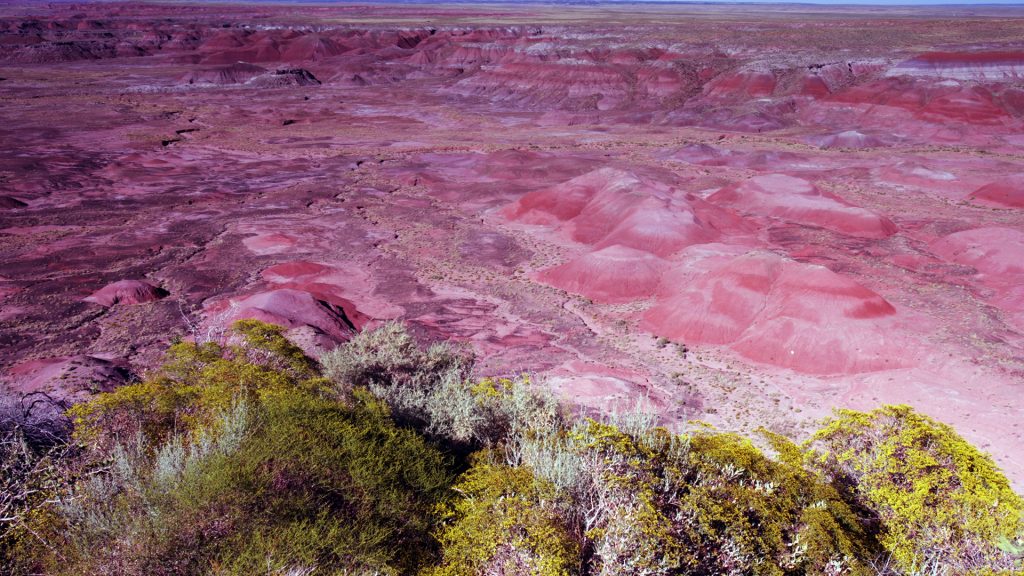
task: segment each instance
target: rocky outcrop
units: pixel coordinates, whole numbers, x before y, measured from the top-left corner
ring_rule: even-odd
[[[141,304],[156,301],[168,295],[167,291],[141,280],[122,280],[106,285],[83,300],[107,307],[118,305],[130,305]]]
[[[230,65],[198,69],[185,75],[182,79],[183,83],[192,84],[228,85],[245,83],[252,78],[268,72],[266,68],[244,62],[237,62]]]
[[[276,70],[272,72],[259,75],[253,77],[246,82],[246,86],[262,88],[280,88],[298,86],[314,86],[322,84],[313,74],[306,70],[301,68],[286,68]]]

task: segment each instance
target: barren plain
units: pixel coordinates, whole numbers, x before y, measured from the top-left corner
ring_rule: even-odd
[[[0,367],[5,395],[25,398],[40,414],[147,372],[173,338],[210,338],[240,317],[281,324],[311,354],[333,347],[364,327],[399,318],[425,340],[453,339],[475,350],[482,374],[531,373],[581,410],[614,410],[644,401],[673,429],[696,419],[745,434],[761,426],[798,436],[833,409],[904,403],[951,425],[994,457],[1020,489],[1024,475],[1024,12],[1010,8],[865,8],[662,6],[424,5],[30,4],[0,6]]]

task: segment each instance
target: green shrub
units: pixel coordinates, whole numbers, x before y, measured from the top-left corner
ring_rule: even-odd
[[[446,426],[443,435],[459,442],[468,442],[472,438],[477,416],[473,412],[474,401],[466,386],[472,369],[472,357],[458,352],[446,344],[434,344],[425,350],[420,348],[401,323],[389,322],[375,329],[359,333],[348,342],[321,356],[324,374],[343,396],[355,388],[364,387],[386,402],[400,421],[412,424],[421,429]],[[436,399],[442,390],[445,397],[442,403]],[[434,418],[433,413],[440,414],[445,413],[441,418]]]
[[[808,443],[811,461],[839,483],[847,487],[855,503],[873,511],[881,522],[881,541],[898,567],[908,572],[947,574],[1024,569],[1019,557],[999,547],[1000,541],[1021,543],[1024,532],[1024,501],[1012,491],[1008,481],[988,456],[973,447],[948,426],[915,412],[908,406],[886,406],[867,413],[842,409]]]
[[[302,355],[301,351],[284,338],[281,328],[253,320],[242,320],[233,325],[233,335],[241,339],[240,344],[225,346],[211,342],[206,343],[178,342],[169,348],[163,365],[146,381],[124,386],[73,407],[69,412],[75,427],[75,438],[81,442],[107,448],[118,442],[132,441],[139,433],[151,443],[158,443],[174,433],[193,430],[209,423],[213,416],[226,409],[238,398],[262,398],[278,394],[287,394],[297,389],[315,392],[326,389],[326,381],[318,376],[312,363]]]
[[[431,535],[439,503],[450,493],[452,463],[414,431],[395,426],[387,406],[362,389],[353,390],[344,401],[326,393],[311,364],[298,357],[276,328],[248,322],[235,327],[244,339],[239,346],[175,344],[158,377],[96,398],[74,410],[82,430],[107,456],[59,507],[67,523],[63,544],[68,557],[55,572],[71,574],[248,574],[311,570],[317,573],[411,573],[434,560],[437,545]],[[123,441],[128,425],[117,431],[120,438],[110,438],[107,422],[128,422],[134,414],[141,422],[132,441]]]
[[[569,519],[573,533],[581,535],[585,560],[585,573],[626,575],[637,574],[868,574],[867,561],[879,552],[876,543],[863,529],[859,517],[846,505],[838,491],[801,467],[798,457],[795,464],[769,459],[748,441],[737,436],[707,431],[680,437],[651,426],[649,418],[620,418],[629,432],[617,425],[588,420],[560,433],[525,435],[513,453],[522,465],[557,488],[563,517]],[[800,450],[789,442],[790,452]]]
[[[799,466],[768,458],[747,439],[731,434],[703,431],[692,436],[687,468],[682,479],[684,487],[679,506],[688,512],[684,539],[701,550],[709,545],[716,552],[710,556],[719,568],[734,566],[755,574],[868,574],[867,561],[878,554],[877,542],[864,530],[859,516],[849,507],[835,488]],[[710,557],[694,554],[699,573],[710,567],[703,563]]]
[[[220,574],[252,574],[271,566],[307,565],[323,570],[370,569],[382,572],[408,573],[433,557],[433,543],[430,537],[436,504],[446,495],[450,480],[450,463],[413,432],[396,428],[381,402],[359,392],[351,406],[306,393],[273,396],[247,408],[238,407],[222,415],[214,427],[202,428],[187,441],[178,435],[166,441],[151,458],[128,447],[114,456],[123,461],[109,477],[83,485],[65,511],[70,520],[69,537],[79,560],[68,565],[67,573],[199,574],[214,566]]]
[[[510,467],[492,462],[489,453],[483,452],[475,457],[474,465],[460,479],[454,488],[463,497],[443,508],[444,525],[439,534],[444,553],[442,565],[426,572],[426,576],[473,576],[481,574],[500,574],[508,576],[565,576],[578,573],[580,565],[580,552],[578,544],[571,536],[556,503],[556,493],[553,486],[534,477],[528,469]]]
[[[60,442],[47,446],[33,446],[26,439],[20,428],[16,427],[0,431],[0,564],[10,576],[17,576],[38,573],[44,568],[40,560],[53,552],[48,541],[64,527],[51,505],[54,500],[64,494],[72,482],[73,474],[68,462],[72,447]]]
[[[366,387],[382,398],[394,393],[401,393],[397,388],[418,389],[435,387],[443,376],[452,371],[467,376],[472,368],[472,357],[457,351],[446,343],[437,343],[423,350],[400,322],[391,321],[375,329],[359,333],[346,343],[320,357],[324,374],[342,388]]]
[[[361,333],[348,342],[322,357],[325,374],[342,394],[356,387],[365,387],[388,404],[399,421],[410,424],[434,438],[462,446],[492,446],[520,430],[557,426],[563,416],[558,401],[532,386],[528,378],[486,378],[474,383],[472,379],[473,357],[467,353],[457,351],[445,344],[435,344],[425,350],[420,348],[401,324],[390,322],[374,330]]]

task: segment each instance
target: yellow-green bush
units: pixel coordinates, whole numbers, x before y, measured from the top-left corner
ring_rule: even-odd
[[[300,350],[284,338],[281,328],[253,320],[242,320],[233,325],[233,334],[242,340],[239,344],[227,346],[212,342],[203,343],[179,342],[172,345],[166,354],[164,363],[152,376],[141,382],[124,386],[73,407],[69,412],[75,427],[75,435],[79,442],[109,444],[118,441],[128,441],[140,433],[151,442],[159,442],[175,432],[185,432],[210,423],[212,417],[240,398],[263,398],[277,394],[286,394],[298,389],[314,392],[326,389],[326,381],[317,374],[313,365]]]
[[[580,561],[578,544],[572,538],[557,507],[556,494],[552,486],[538,479],[526,468],[506,466],[492,462],[489,453],[483,452],[475,457],[474,465],[460,478],[454,489],[462,497],[442,507],[444,525],[438,535],[443,548],[443,560],[441,565],[425,573],[429,576],[473,576],[481,574],[502,574],[506,576],[567,576],[578,572]]]
[[[704,546],[708,543],[725,552],[729,563],[748,565],[753,574],[868,574],[865,560],[877,553],[876,543],[862,528],[860,519],[844,501],[838,491],[801,467],[768,458],[748,440],[733,434],[702,432],[692,436],[687,470],[683,482],[686,487],[679,506],[693,511],[687,527],[687,540]]]
[[[1024,500],[1012,491],[1008,481],[989,457],[972,446],[948,426],[915,412],[908,406],[886,406],[867,413],[848,410],[839,411],[808,443],[810,461],[847,488],[856,502],[874,512],[882,523],[880,540],[902,570],[942,574],[985,573],[992,570],[1024,570],[1020,558],[1000,548],[999,543],[1017,541],[1024,536]]]
[[[587,527],[586,534],[594,550],[593,568],[601,574],[703,574],[726,573],[759,574],[868,574],[864,559],[870,558],[875,547],[837,491],[800,467],[766,458],[750,441],[728,433],[702,432],[683,438],[657,428],[630,435],[615,426],[591,421],[574,429],[567,449],[597,454],[581,461],[596,477],[579,501],[594,501],[586,492],[596,492],[607,513]]]
[[[67,445],[40,446],[30,444],[19,428],[0,430],[0,565],[12,576],[36,574],[41,567],[39,559],[49,553],[47,538],[63,529],[63,524],[49,502],[64,494],[73,478],[73,472],[67,462],[71,450]]]
[[[589,550],[593,552],[589,559],[589,569],[595,574],[672,574],[683,567],[685,552],[671,517],[667,515],[662,489],[672,480],[664,481],[673,473],[666,469],[675,466],[673,459],[679,452],[670,451],[671,440],[663,430],[655,430],[648,438],[638,438],[624,432],[614,425],[589,419],[569,432],[567,448],[585,456],[580,462],[584,476],[580,488],[576,492],[574,506],[583,506],[590,509],[581,527]]]
[[[245,340],[238,347],[175,345],[158,377],[96,398],[74,410],[81,432],[109,446],[109,463],[79,487],[60,509],[66,520],[62,561],[53,565],[55,574],[252,574],[293,567],[315,568],[317,572],[360,571],[409,574],[433,560],[437,547],[431,535],[438,504],[448,495],[453,463],[413,431],[396,426],[386,405],[358,388],[343,401],[326,394],[311,366],[298,357],[276,328],[252,323],[237,326]],[[114,442],[104,425],[140,416],[142,434],[153,434],[136,443]]]
[[[364,332],[322,357],[324,372],[341,395],[356,387],[365,387],[388,404],[399,422],[416,428],[435,440],[461,452],[496,444],[515,432],[532,426],[553,427],[561,422],[562,412],[558,402],[548,395],[539,393],[527,377],[472,380],[473,357],[442,342],[422,349],[400,323],[389,322],[374,330]]]

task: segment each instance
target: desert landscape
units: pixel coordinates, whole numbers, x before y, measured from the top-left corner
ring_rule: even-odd
[[[0,563],[13,574],[212,575],[414,574],[432,576],[748,574],[837,576],[1012,575],[1024,570],[1024,210],[1024,11],[1014,6],[861,6],[696,4],[27,2],[0,5]]]
[[[1024,19],[1011,9],[752,8],[741,13],[712,6],[583,7],[436,5],[27,4],[0,8],[0,363],[6,394],[35,396],[40,414],[147,372],[174,338],[207,338],[243,317],[285,326],[289,337],[314,356],[385,320],[400,319],[425,340],[455,340],[475,350],[482,375],[533,374],[579,407],[606,412],[644,399],[670,428],[696,419],[743,433],[761,426],[796,435],[834,408],[906,403],[951,425],[992,455],[1019,487],[1024,483],[1024,39]]]

